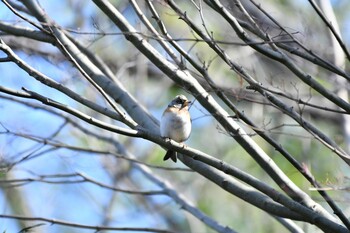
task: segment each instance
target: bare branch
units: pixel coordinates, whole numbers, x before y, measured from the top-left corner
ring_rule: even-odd
[[[288,68],[298,77],[304,82],[317,91],[332,102],[348,112],[350,112],[350,105],[345,101],[325,88],[310,75],[304,72],[298,67],[297,67],[295,63],[284,54],[280,51],[272,50],[266,48],[260,45],[251,45],[251,47],[268,57],[280,62]],[[237,21],[220,2],[216,0],[212,0],[211,3],[216,6],[217,9],[220,9],[219,13],[229,22],[231,26],[237,34],[242,40],[247,42],[251,42],[252,40],[242,28]]]
[[[37,80],[44,84],[48,86],[56,89],[70,97],[86,106],[87,106],[96,111],[106,115],[114,119],[121,121],[121,117],[117,114],[83,97],[74,92],[65,86],[51,79],[45,75],[31,67],[21,59],[12,51],[10,47],[8,47],[0,38],[0,50],[4,51],[14,63],[26,72]]]
[[[67,184],[84,183],[88,182],[96,185],[103,188],[117,192],[128,194],[137,195],[146,195],[144,196],[153,195],[163,195],[166,193],[163,191],[140,191],[124,189],[114,187],[95,180],[80,172],[73,174],[46,175],[40,175],[39,178],[12,179],[0,180],[0,184],[8,184],[12,187],[21,185],[25,185],[34,182],[39,182],[51,184]],[[63,179],[61,178],[72,178],[79,177],[82,179]]]
[[[2,0],[3,3],[16,15],[20,18],[27,22],[33,26],[41,31],[46,32],[44,33],[51,34],[43,28],[38,24],[31,20],[27,18],[15,10],[6,0]]]
[[[93,80],[110,96],[118,103],[123,107],[133,120],[142,126],[148,128],[148,130],[154,130],[158,128],[158,123],[145,109],[141,104],[136,101],[117,79],[113,79],[113,82],[105,76],[101,70],[96,66],[77,48],[75,44],[66,37],[63,33],[56,29],[52,28],[54,32],[56,37],[63,43],[70,54],[74,56],[75,60],[79,63],[86,73],[88,73]],[[27,7],[39,21],[46,25],[51,25],[52,20],[48,18],[48,17],[45,13],[35,1],[26,1],[22,3],[27,6]]]
[[[80,1],[68,2],[69,21],[56,18],[52,5],[33,0],[22,1],[18,4],[8,0],[2,0],[10,17],[0,21],[0,64],[4,69],[0,93],[0,107],[5,114],[0,115],[0,173],[4,175],[0,182],[0,186],[6,194],[6,211],[10,210],[12,214],[2,213],[2,217],[18,223],[17,231],[41,230],[46,223],[96,231],[123,230],[169,232],[162,224],[166,224],[171,231],[179,232],[212,230],[216,232],[231,233],[238,231],[252,231],[252,227],[231,220],[226,209],[217,210],[217,206],[228,204],[234,208],[241,208],[232,195],[260,214],[265,222],[277,223],[278,231],[282,227],[291,232],[303,232],[302,228],[330,232],[349,232],[350,224],[345,210],[344,193],[339,190],[347,190],[345,167],[340,165],[350,165],[350,156],[346,150],[346,124],[350,109],[348,99],[350,77],[343,66],[348,53],[337,24],[341,25],[348,16],[336,15],[329,5],[319,9],[287,2],[258,4],[253,0],[247,1],[193,0],[181,3],[173,0],[139,2],[134,0],[114,2],[107,0]],[[187,145],[159,136],[159,119],[171,95],[185,94],[186,91],[194,104],[190,110],[192,121],[192,134]],[[52,220],[51,213],[38,210],[38,215],[17,210],[33,208],[38,198],[44,197],[37,190],[45,185],[56,189],[45,189],[44,195],[54,194],[56,202],[70,201],[64,191],[72,190],[79,201],[64,208],[68,211],[76,211],[83,202],[85,209],[99,211],[101,217],[97,226],[83,222]],[[158,160],[163,153],[161,148],[177,151],[180,164],[167,163],[164,167]],[[119,212],[114,207],[116,203],[126,209],[123,217],[128,225],[114,225]],[[144,218],[148,227],[134,226],[135,218]],[[25,203],[21,192],[25,189],[34,201]],[[243,209],[233,219],[250,218]],[[89,10],[82,16],[74,13],[83,7]],[[105,198],[97,198],[99,192],[106,192]],[[76,193],[77,186],[85,192]],[[282,8],[287,7],[293,14]]]
[[[319,7],[315,2],[314,0],[309,0],[309,2],[319,16],[322,20],[327,26],[331,31],[335,37],[341,47],[346,55],[348,60],[350,61],[350,54],[339,34],[333,26],[332,24],[323,13]]]
[[[115,231],[122,231],[149,232],[169,233],[173,233],[173,231],[166,230],[154,228],[146,228],[148,227],[142,228],[143,227],[138,228],[134,227],[117,227],[101,226],[97,226],[87,225],[71,222],[59,220],[51,219],[40,217],[28,217],[24,216],[12,215],[0,214],[0,218],[17,219],[17,220],[28,221],[36,221],[47,222],[53,224],[61,225],[71,227],[85,229],[90,229],[98,231],[106,230]]]

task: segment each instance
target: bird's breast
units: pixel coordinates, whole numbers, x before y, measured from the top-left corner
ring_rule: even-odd
[[[188,112],[186,114],[182,114],[179,112],[169,111],[165,111],[162,117],[160,126],[161,134],[162,137],[167,137],[172,139],[178,142],[182,142],[188,139],[189,136],[191,131],[191,121]]]

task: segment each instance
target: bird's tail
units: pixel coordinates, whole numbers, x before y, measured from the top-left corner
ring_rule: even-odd
[[[176,164],[177,160],[177,153],[176,151],[168,150],[163,159],[164,161],[169,159],[170,157]]]

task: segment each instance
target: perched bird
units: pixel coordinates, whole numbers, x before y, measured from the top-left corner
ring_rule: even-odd
[[[190,135],[191,131],[191,121],[190,114],[188,110],[191,102],[183,95],[177,95],[169,104],[165,110],[162,116],[160,124],[160,130],[161,136],[165,138],[169,138],[177,142],[181,143],[187,140]],[[166,160],[170,158],[175,162],[177,161],[177,155],[176,151],[168,150],[163,160]]]

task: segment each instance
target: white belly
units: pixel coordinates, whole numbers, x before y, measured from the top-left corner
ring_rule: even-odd
[[[190,134],[191,130],[191,121],[182,117],[178,117],[175,113],[171,112],[166,112],[166,114],[163,114],[160,124],[160,132],[162,137],[170,138],[178,142],[182,142],[187,140]]]

